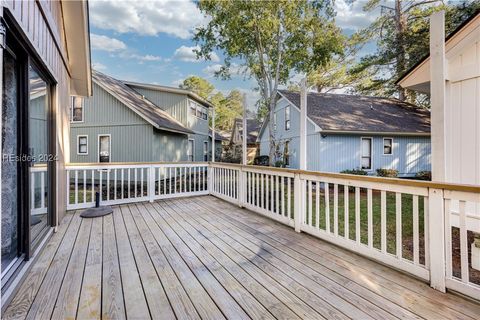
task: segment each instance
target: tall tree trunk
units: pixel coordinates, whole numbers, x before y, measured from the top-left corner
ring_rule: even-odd
[[[395,0],[395,24],[396,32],[395,30],[396,38],[396,55],[397,59],[396,68],[396,72],[397,76],[402,75],[406,70],[406,56],[405,39],[405,35],[407,24],[405,15],[402,10],[402,0]],[[398,85],[398,90],[399,98],[402,102],[406,100],[406,90]]]

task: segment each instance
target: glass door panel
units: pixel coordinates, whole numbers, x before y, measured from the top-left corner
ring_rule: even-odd
[[[20,239],[19,232],[19,213],[18,188],[20,176],[19,173],[19,165],[15,158],[20,155],[19,145],[18,130],[19,123],[18,118],[18,79],[19,75],[17,63],[14,57],[5,50],[3,61],[2,128],[1,136],[2,142],[2,157],[1,190],[2,194],[1,211],[1,264],[2,278],[7,273],[18,257],[20,252],[19,243]]]
[[[29,74],[28,133],[29,173],[30,195],[30,240],[32,251],[42,239],[49,224],[48,217],[48,176],[49,144],[49,108],[48,85],[41,77],[34,67],[29,66]]]

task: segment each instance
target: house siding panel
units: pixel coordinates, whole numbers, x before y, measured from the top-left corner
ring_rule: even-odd
[[[153,127],[147,124],[143,125],[106,126],[98,127],[72,127],[71,132],[70,143],[72,147],[71,158],[71,162],[75,163],[84,162],[90,163],[94,162],[98,162],[98,134],[111,134],[111,162],[145,162],[152,161]],[[88,155],[77,155],[77,142],[76,140],[78,135],[88,135]]]
[[[187,111],[188,113],[188,99],[186,95],[166,92],[161,92],[157,90],[148,89],[130,86],[135,90],[153,103],[158,106],[164,110],[180,122],[185,126],[188,126]]]
[[[152,161],[158,162],[168,162],[183,161],[187,161],[187,136],[183,135],[175,134],[162,131],[154,130],[153,137],[153,150]]]

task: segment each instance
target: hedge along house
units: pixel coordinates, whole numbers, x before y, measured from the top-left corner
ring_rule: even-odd
[[[198,114],[189,116],[188,94],[183,89],[181,93],[172,93],[158,90],[142,89],[93,70],[93,96],[87,99],[78,99],[72,96],[71,144],[77,147],[71,150],[71,162],[79,163],[84,162],[92,163],[99,162],[151,162],[200,161],[209,160],[211,143],[208,132],[208,107],[196,103]],[[206,127],[192,121],[201,121]]]
[[[373,175],[377,169],[396,169],[402,177],[412,176],[421,171],[430,171],[430,118],[429,111],[392,99],[349,95],[314,93],[308,93],[307,104],[307,169],[328,172],[340,172],[344,170],[362,169]],[[299,168],[300,120],[300,93],[280,90],[274,117],[274,134],[276,145],[276,161],[281,161],[288,167]],[[259,132],[260,155],[268,155],[270,150],[269,119],[267,118]]]
[[[87,96],[91,94],[90,48],[88,29],[88,7],[86,1],[1,1],[0,49],[2,65],[1,85],[2,95],[1,105],[2,119],[1,123],[2,141],[1,193],[1,297],[3,309],[48,240],[63,217],[66,209],[66,177],[65,164],[70,156],[68,110],[70,95]]]

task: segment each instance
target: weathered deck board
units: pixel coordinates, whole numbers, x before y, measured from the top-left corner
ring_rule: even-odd
[[[118,206],[114,208],[114,215],[82,221],[78,214],[68,214],[39,257],[2,318],[7,319],[56,319],[71,318],[84,319],[167,318],[190,319],[251,318],[255,319],[284,318],[305,318],[410,319],[415,318],[476,319],[480,313],[480,304],[453,295],[436,292],[423,283],[396,271],[304,234],[295,233],[292,229],[218,199],[206,196]]]

